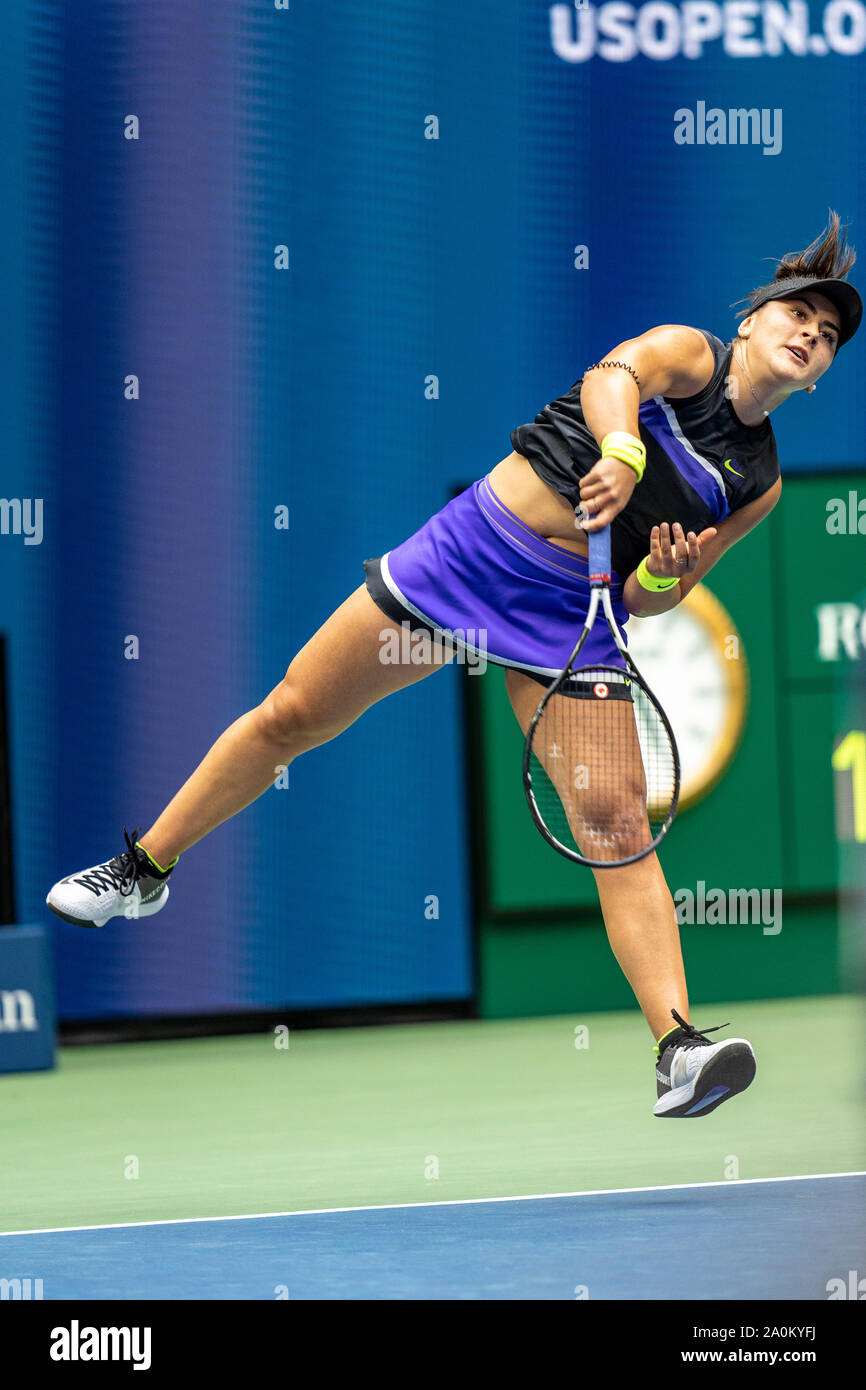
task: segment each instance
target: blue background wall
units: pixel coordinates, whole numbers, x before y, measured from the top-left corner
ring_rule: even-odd
[[[35,0],[1,12],[5,291],[1,497],[43,497],[46,528],[41,546],[0,535],[0,628],[9,636],[19,918],[45,921],[44,893],[55,878],[119,850],[121,824],[147,826],[225,726],[269,691],[308,636],[362,579],[361,561],[400,541],[463,484],[487,471],[511,448],[507,436],[614,344],[658,322],[684,321],[730,336],[737,324],[730,303],[771,276],[772,258],[811,241],[836,206],[866,253],[861,147],[866,8],[811,5],[811,33],[851,52],[736,56],[730,36],[687,58],[678,35],[683,7],[654,4],[637,22],[644,50],[669,38],[670,57],[578,57],[568,41],[611,14],[533,2],[378,0],[377,5],[159,0],[132,6],[116,0]],[[54,925],[60,1014],[65,1018],[467,998],[473,990],[459,671],[451,669],[373,710],[340,740],[293,765],[288,791],[273,791],[186,855],[164,915],[95,934]],[[798,397],[773,416],[784,471],[863,467],[855,407],[865,348],[855,339],[812,397]],[[676,145],[673,112],[697,103],[782,109],[783,149]],[[141,377],[141,399],[123,399],[127,373]],[[123,139],[127,114],[140,117],[140,140]],[[289,246],[290,270],[274,269],[274,247]],[[128,634],[140,638],[140,660],[123,659]],[[273,528],[277,505],[290,508],[289,531]],[[589,269],[573,268],[575,245],[589,247]],[[717,6],[718,21],[733,33],[734,6]],[[439,895],[439,919],[424,917],[426,895]],[[428,115],[440,119],[439,140],[424,139]],[[425,398],[427,375],[439,377],[439,399]]]

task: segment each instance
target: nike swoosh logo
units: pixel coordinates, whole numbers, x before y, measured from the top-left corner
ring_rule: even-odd
[[[736,475],[742,478],[744,474],[738,472],[738,471],[731,467],[730,459],[726,459],[723,466]]]

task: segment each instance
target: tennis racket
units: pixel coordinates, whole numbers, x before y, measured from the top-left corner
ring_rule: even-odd
[[[679,754],[669,720],[631,658],[612,612],[610,593],[610,527],[588,532],[590,600],[584,626],[568,663],[546,691],[530,723],[525,740],[523,763],[524,790],[535,825],[551,846],[568,859],[597,869],[634,863],[654,851],[668,830],[676,812],[680,786]],[[601,610],[627,669],[611,666],[576,666],[580,653]]]

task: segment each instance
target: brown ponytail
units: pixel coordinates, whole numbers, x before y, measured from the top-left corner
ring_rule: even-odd
[[[855,251],[847,245],[847,225],[842,229],[839,215],[829,208],[830,219],[824,231],[804,249],[798,252],[788,252],[778,261],[773,280],[773,284],[797,277],[812,276],[818,279],[840,278],[846,274],[856,261]],[[735,303],[741,303],[752,298],[759,290],[754,290]],[[738,311],[737,318],[747,313],[748,309]]]

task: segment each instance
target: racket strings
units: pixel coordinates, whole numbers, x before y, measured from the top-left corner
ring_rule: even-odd
[[[613,668],[582,669],[546,701],[531,736],[529,767],[532,795],[538,815],[553,838],[574,856],[601,864],[613,864],[647,852],[666,827],[676,801],[678,778],[676,754],[666,724],[651,697],[638,681]]]

